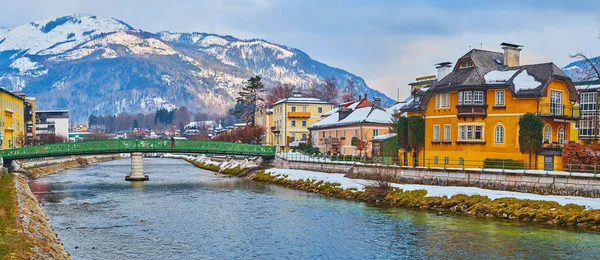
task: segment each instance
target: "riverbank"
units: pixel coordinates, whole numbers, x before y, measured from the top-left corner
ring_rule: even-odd
[[[270,169],[253,172],[244,178],[256,181],[274,184],[342,199],[371,203],[380,206],[427,210],[441,214],[448,213],[492,219],[537,223],[551,226],[570,227],[593,231],[600,231],[600,199],[569,196],[550,196],[513,192],[489,190],[470,187],[445,187],[429,185],[417,185],[392,183],[385,179],[386,175],[381,175],[379,180],[351,179],[340,173],[336,174],[298,170],[282,169]],[[201,163],[196,162],[192,157],[185,160],[201,168],[213,171],[220,168],[218,162],[214,162],[207,158],[200,159]]]
[[[44,211],[31,191],[28,182],[31,180],[39,178],[65,170],[81,167],[93,163],[119,159],[120,156],[108,155],[110,156],[89,156],[73,158],[57,159],[46,161],[31,161],[22,163],[27,173],[15,173],[2,175],[0,181],[0,258],[5,259],[70,259],[69,254],[64,247],[53,230]]]

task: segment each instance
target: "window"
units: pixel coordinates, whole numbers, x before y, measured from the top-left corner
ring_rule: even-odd
[[[296,120],[291,120],[291,126],[296,126]]]
[[[325,135],[325,131],[322,131],[322,136],[324,139]]]
[[[443,93],[442,100],[442,106],[446,108],[449,108],[450,106],[450,95],[449,93],[445,93],[444,95]]]
[[[449,157],[445,157],[444,160],[445,164],[449,164]]]
[[[291,107],[291,112],[296,112],[296,107],[294,106]]]
[[[495,94],[495,105],[498,106],[504,106],[504,90],[496,90]]]
[[[544,127],[544,142],[549,143],[551,142],[551,134],[552,130],[550,126],[548,125]]]
[[[444,124],[444,141],[450,141],[450,137],[451,135],[450,133],[451,129],[451,125],[446,124],[445,126]]]
[[[495,129],[495,143],[500,144],[504,143],[504,129],[503,125],[497,125]]]
[[[551,101],[550,108],[550,113],[553,115],[562,115],[562,92],[556,91],[551,91],[551,96],[550,103]]]
[[[466,125],[459,125],[459,133],[458,140],[463,141],[474,141],[483,140],[483,125],[468,124]]]
[[[463,92],[458,92],[458,105],[462,105],[463,103]]]
[[[291,133],[291,136],[292,142],[295,141],[296,141],[296,134],[295,133]]]
[[[345,135],[346,131],[347,130],[341,130],[341,134],[342,132],[341,136],[343,137],[347,136]]]
[[[358,135],[358,129],[354,129],[354,135],[352,136],[357,137]]]
[[[373,137],[380,135],[379,134],[379,129],[373,129]]]
[[[478,105],[480,105],[484,104],[483,95],[483,91],[474,91],[474,93],[473,104]]]
[[[307,121],[306,120],[302,120],[302,126],[305,127],[307,126]]]
[[[473,139],[472,134],[472,130],[473,126],[469,125],[467,126],[466,127],[466,138],[467,140],[471,140]]]
[[[323,113],[323,108],[322,107],[318,107],[318,113]]]
[[[307,134],[303,133],[302,136],[302,141],[308,140],[307,139]]]
[[[559,127],[558,132],[558,141],[560,144],[564,144],[565,142],[565,131],[564,127],[560,126],[562,127]]]
[[[581,111],[596,111],[597,101],[597,92],[590,92],[586,93],[581,93],[580,98],[580,105]]]
[[[459,163],[459,165],[464,165],[464,158],[463,157],[459,157],[459,161],[458,159]]]
[[[433,128],[433,141],[439,141],[440,139],[440,126],[438,125],[434,125]]]
[[[464,104],[465,105],[471,105],[472,103],[472,92],[470,91],[465,91],[463,95],[464,99],[463,105]]]
[[[436,156],[434,156],[433,161],[434,164],[438,164],[438,157]]]
[[[435,108],[439,108],[440,106],[440,98],[441,98],[440,94],[436,94],[435,97]]]
[[[307,107],[302,107],[302,112],[307,112]]]
[[[460,67],[458,68],[469,68],[474,66],[473,62],[469,60],[468,61],[464,61],[460,63]]]

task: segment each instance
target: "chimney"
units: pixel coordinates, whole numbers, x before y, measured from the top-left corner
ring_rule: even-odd
[[[367,99],[368,101],[368,95],[366,92],[364,95],[364,99]]]
[[[434,65],[436,65],[437,73],[437,80],[439,81],[451,72],[451,62],[443,62],[439,63]]]
[[[300,92],[296,92],[298,91],[294,92],[293,93],[293,97],[302,97],[302,93]]]
[[[380,97],[375,97],[373,101],[373,103],[377,106],[381,108],[381,102],[382,98]]]
[[[501,44],[503,51],[504,49],[504,65],[511,67],[519,66],[520,64],[519,59],[520,61],[520,53],[522,45],[518,45],[504,42]]]
[[[362,100],[362,95],[359,95],[358,100]]]

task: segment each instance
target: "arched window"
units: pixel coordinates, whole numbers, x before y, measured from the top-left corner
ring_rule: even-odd
[[[497,125],[495,129],[495,143],[500,144],[504,143],[504,129],[503,125],[499,124],[501,125]]]
[[[550,126],[548,125],[547,124],[544,128],[544,142],[547,143],[551,143],[551,134],[552,130]]]
[[[558,132],[558,141],[560,144],[564,144],[565,142],[565,131],[564,127],[560,126],[562,127],[559,127]]]

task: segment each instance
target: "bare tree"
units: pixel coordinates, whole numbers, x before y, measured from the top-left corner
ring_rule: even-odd
[[[579,69],[582,69],[574,72],[578,75],[573,75],[579,78],[583,81],[594,80],[600,79],[600,59],[590,58],[585,54],[581,52],[570,56],[571,58],[579,60],[584,61],[586,66]]]
[[[272,88],[267,90],[261,108],[269,108],[276,102],[282,99],[284,99],[292,96],[295,88],[296,88],[294,85],[285,83],[283,84],[279,84]]]
[[[354,91],[353,91],[356,87],[355,88],[354,80],[351,78],[350,77],[347,81],[347,83],[346,87],[342,93],[341,96],[341,102],[347,102],[352,101],[356,99],[356,95]]]
[[[308,96],[322,99],[331,103],[337,104],[340,97],[340,90],[338,86],[336,78],[328,78],[323,81],[322,84],[315,86],[308,92]]]

